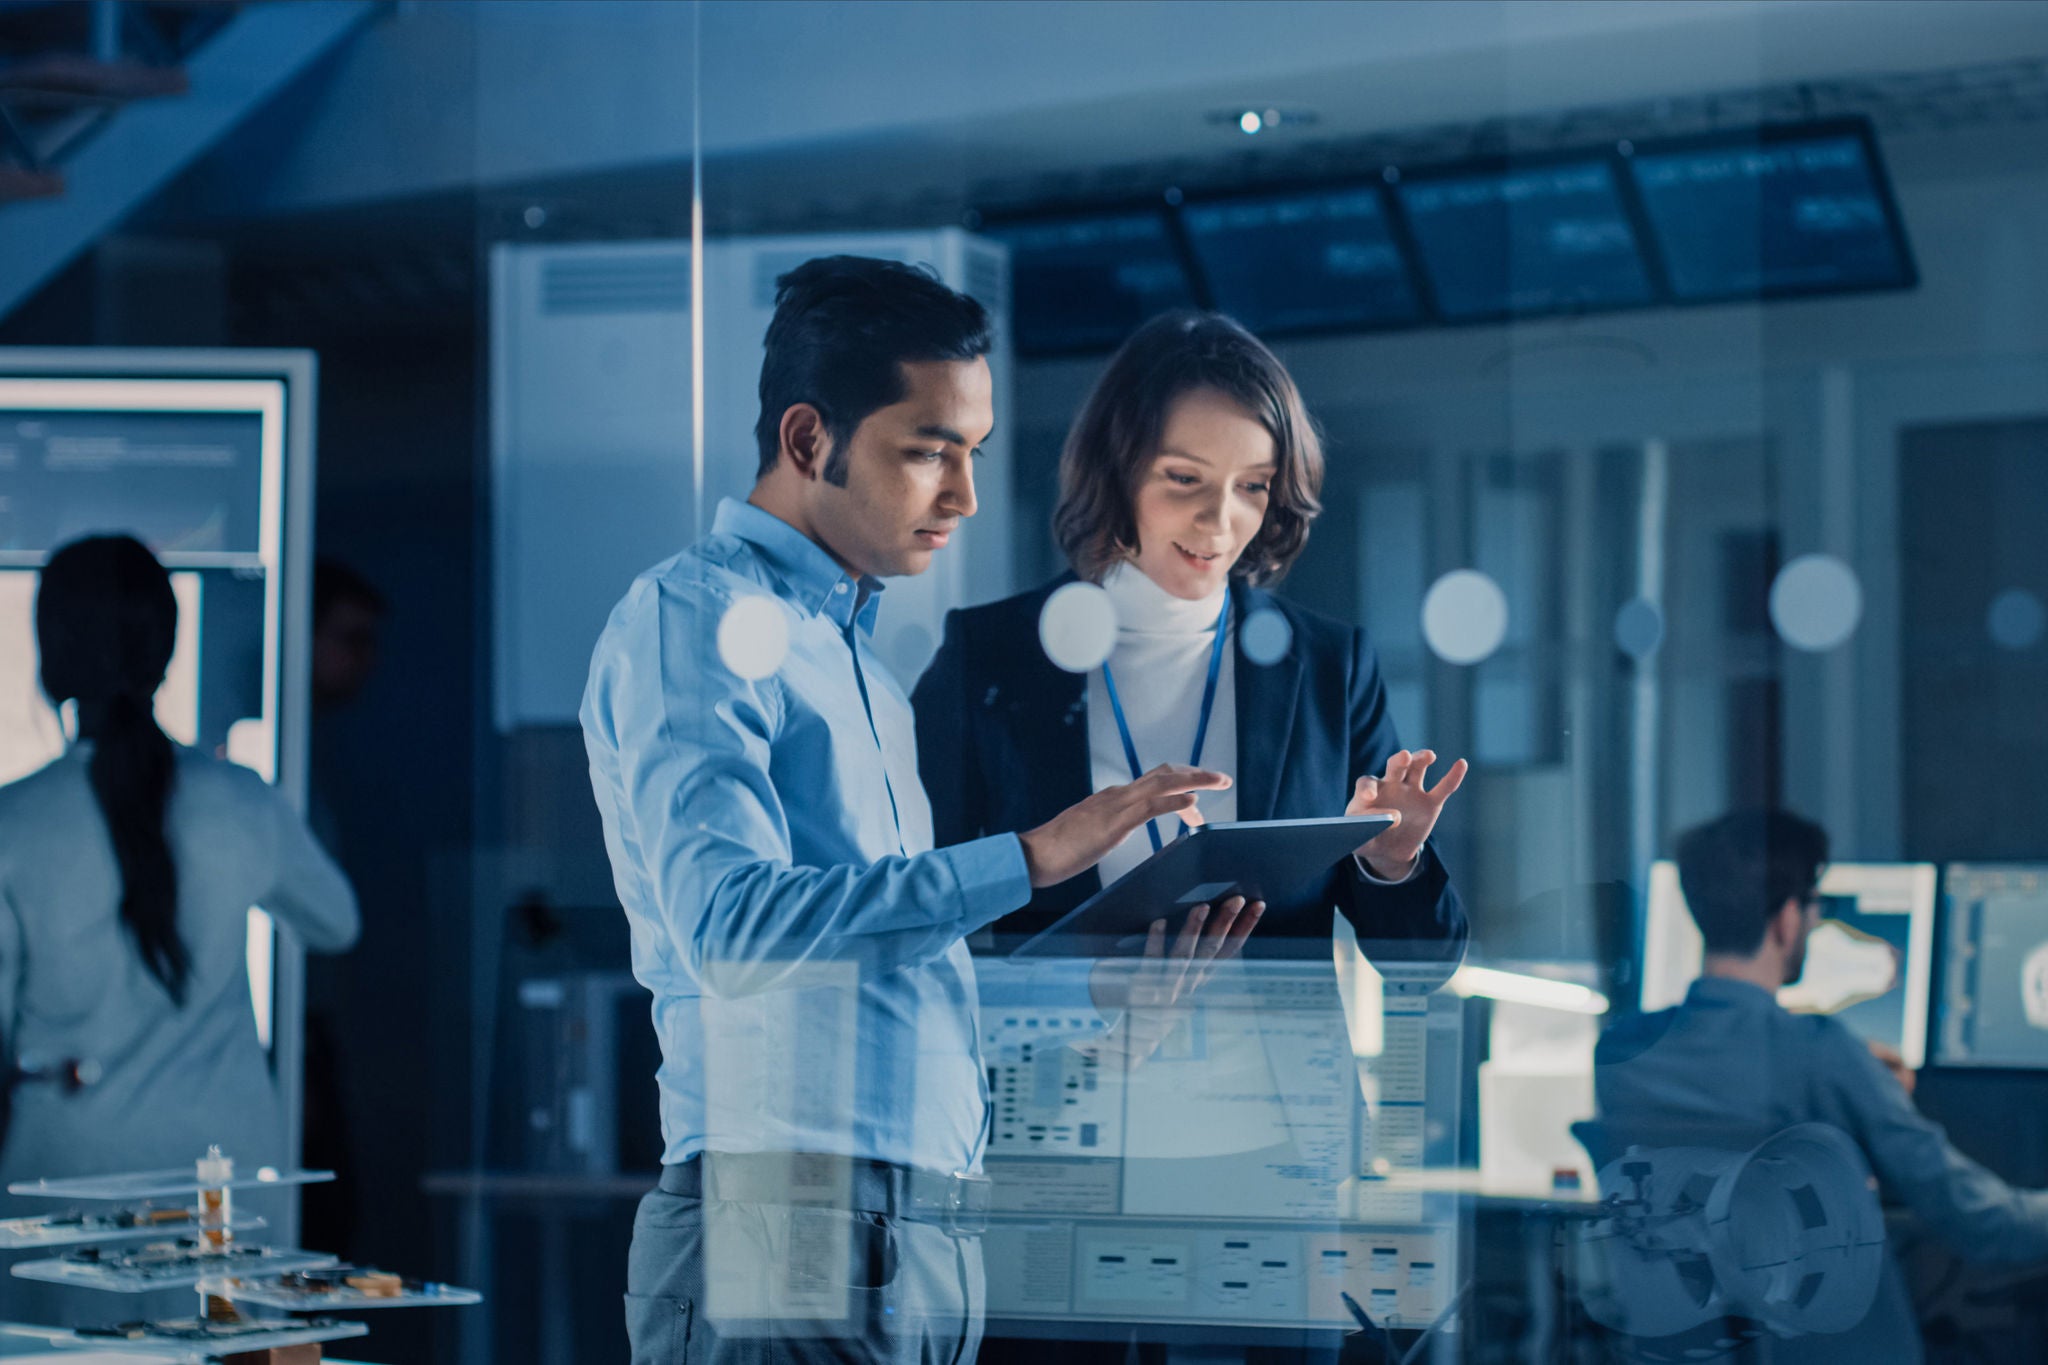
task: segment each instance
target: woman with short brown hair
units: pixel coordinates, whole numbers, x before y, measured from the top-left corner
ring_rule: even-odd
[[[1099,379],[1066,439],[1060,467],[1060,498],[1052,521],[1055,538],[1080,577],[1097,583],[1137,545],[1135,501],[1160,449],[1176,399],[1195,393],[1226,400],[1254,418],[1270,440],[1273,467],[1266,481],[1263,522],[1231,570],[1253,585],[1281,579],[1307,543],[1311,523],[1319,513],[1324,464],[1321,440],[1290,375],[1270,350],[1228,318],[1214,313],[1174,312],[1146,324],[1119,350]]]
[[[1350,919],[1362,944],[1400,943],[1400,956],[1440,958],[1447,972],[1462,957],[1466,918],[1427,837],[1467,769],[1460,759],[1433,788],[1425,783],[1434,752],[1401,750],[1367,632],[1305,611],[1268,591],[1300,554],[1321,504],[1322,443],[1286,368],[1257,338],[1220,313],[1174,312],[1152,319],[1123,343],[1096,384],[1065,442],[1054,531],[1073,572],[1031,592],[949,615],[943,645],[914,692],[921,772],[933,806],[937,844],[1034,827],[1085,796],[1163,763],[1189,763],[1231,774],[1232,787],[1199,794],[1200,816],[1209,822],[1396,812],[1400,820],[1333,872],[1326,908],[1267,917],[1256,933],[1329,939],[1337,912]],[[1115,607],[1119,630],[1108,661],[1084,674],[1062,670],[1040,645],[1040,617],[1052,592],[1078,579],[1099,584]],[[999,933],[1035,933],[1137,864],[1173,835],[1153,825],[1144,839],[1134,835],[1089,872],[1049,889],[996,926]]]

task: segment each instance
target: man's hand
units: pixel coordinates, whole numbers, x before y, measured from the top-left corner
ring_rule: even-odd
[[[1214,906],[1196,905],[1188,914],[1169,952],[1165,943],[1167,921],[1162,918],[1151,923],[1142,958],[1098,961],[1091,971],[1089,987],[1097,1009],[1107,1016],[1121,1012],[1108,1037],[1133,1064],[1151,1056],[1185,1019],[1193,996],[1207,984],[1218,968],[1236,958],[1264,912],[1266,904],[1234,895]]]
[[[1398,823],[1354,851],[1381,880],[1397,882],[1408,878],[1448,799],[1460,787],[1470,767],[1463,758],[1456,761],[1434,788],[1424,786],[1427,770],[1438,757],[1433,750],[1402,751],[1390,756],[1384,777],[1361,776],[1345,811],[1346,815],[1393,814]]]
[[[1896,1050],[1878,1041],[1872,1040],[1867,1044],[1870,1051],[1886,1068],[1901,1085],[1909,1098],[1913,1095],[1917,1082],[1917,1073],[1907,1067],[1901,1054]]]
[[[1201,823],[1194,792],[1229,788],[1233,780],[1221,773],[1180,765],[1160,765],[1135,781],[1095,793],[1039,827],[1019,835],[1033,888],[1058,884],[1090,868],[1148,820],[1174,814],[1190,825]]]

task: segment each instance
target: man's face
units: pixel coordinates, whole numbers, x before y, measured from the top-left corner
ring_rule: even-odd
[[[811,523],[830,551],[859,574],[879,576],[915,575],[924,571],[961,521],[976,512],[973,462],[993,427],[992,378],[985,359],[905,363],[901,367],[908,388],[903,400],[870,414],[849,437],[843,488],[818,478],[806,485]]]
[[[359,694],[375,669],[379,652],[381,619],[368,605],[343,597],[329,606],[315,629],[312,653],[312,690],[315,701],[324,706],[343,705]]]

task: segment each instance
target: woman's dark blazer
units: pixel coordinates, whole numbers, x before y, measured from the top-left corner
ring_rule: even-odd
[[[1050,592],[1074,578],[1070,574],[1038,589],[947,615],[943,644],[913,692],[920,770],[932,809],[936,846],[1035,827],[1093,793],[1084,675],[1065,672],[1047,658],[1039,642],[1039,614]],[[1243,821],[1340,815],[1359,776],[1384,773],[1386,759],[1400,748],[1367,632],[1308,612],[1264,591],[1239,584],[1231,592],[1235,640],[1248,613],[1276,609],[1292,629],[1292,649],[1276,664],[1262,667],[1240,654],[1235,663],[1237,817]],[[1458,898],[1434,849],[1425,845],[1422,869],[1407,883],[1390,887],[1365,881],[1348,858],[1333,874],[1329,898],[1333,912],[1345,914],[1372,955],[1455,963],[1462,958],[1468,927]],[[1094,869],[1036,893],[1030,904],[996,924],[1000,936],[1031,934],[1049,925],[1101,888]],[[1327,937],[1335,922],[1311,923],[1261,926],[1259,933]]]

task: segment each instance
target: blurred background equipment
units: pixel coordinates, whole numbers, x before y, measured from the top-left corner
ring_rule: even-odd
[[[1603,1216],[1580,1227],[1576,1240],[1579,1287],[1586,1310],[1599,1322],[1635,1338],[1673,1338],[1727,1319],[1752,1321],[1781,1338],[1842,1332],[1861,1323],[1875,1299],[1884,1260],[1885,1228],[1868,1167],[1854,1143],[1827,1125],[1800,1123],[1747,1150],[1641,1146],[1615,1132],[1588,1135],[1589,1147],[1629,1142],[1619,1156],[1604,1155],[1599,1175]],[[1702,1135],[1691,1127],[1669,1135],[1697,1141]]]

